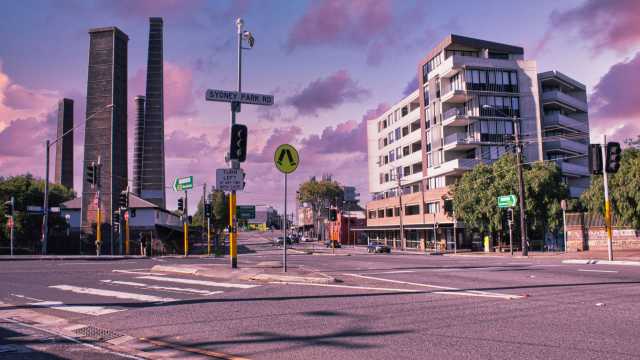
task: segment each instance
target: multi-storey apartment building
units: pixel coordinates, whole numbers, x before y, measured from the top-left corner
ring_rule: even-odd
[[[524,50],[520,47],[454,35],[448,35],[418,65],[419,88],[376,119],[370,120],[367,127],[369,156],[369,183],[372,201],[367,204],[367,232],[371,240],[382,240],[395,247],[421,249],[438,244],[439,248],[471,247],[474,242],[480,243],[479,236],[465,232],[464,225],[454,222],[452,214],[445,211],[450,203],[449,187],[467,171],[479,164],[492,162],[511,149],[512,139],[518,127],[521,138],[527,139],[524,146],[524,159],[528,162],[549,159],[557,160],[560,147],[564,150],[576,141],[578,129],[564,125],[570,120],[564,119],[562,130],[552,126],[552,110],[587,98],[580,98],[580,84],[563,75],[565,84],[558,85],[559,73],[545,73],[538,76],[536,62],[524,59]],[[578,156],[586,154],[586,146],[582,142],[580,148],[574,147],[575,161],[559,161],[562,170],[575,171],[577,164],[586,161]],[[571,118],[577,122],[586,123],[586,102],[582,105],[560,110],[566,118],[572,108]],[[561,144],[543,142],[543,135],[555,135]],[[564,172],[571,184],[576,174]],[[550,115],[548,123],[541,120],[543,112]],[[556,88],[553,98],[549,91]],[[552,98],[561,105],[552,104]],[[584,114],[575,112],[584,109]]]
[[[572,197],[577,197],[590,186],[590,178],[587,154],[589,142],[589,132],[587,98],[585,85],[557,71],[549,71],[538,74],[541,104],[542,108],[542,124],[544,141],[542,146],[545,160],[556,160],[562,172]]]

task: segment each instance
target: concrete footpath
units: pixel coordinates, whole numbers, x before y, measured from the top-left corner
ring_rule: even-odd
[[[330,276],[312,269],[307,268],[303,266],[292,266],[288,267],[287,272],[283,272],[281,263],[278,261],[268,261],[255,264],[240,264],[238,269],[233,269],[227,264],[195,264],[173,265],[156,265],[152,267],[151,272],[168,273],[175,273],[221,279],[226,280],[273,282],[282,282],[303,283],[326,284],[336,282],[336,279]]]
[[[146,256],[134,255],[125,256],[117,255],[103,255],[99,256],[93,255],[16,255],[12,256],[8,255],[0,255],[0,261],[36,261],[40,260],[45,261],[56,260],[54,261],[63,260],[67,261],[70,260],[99,261],[109,261],[133,259],[146,259]]]

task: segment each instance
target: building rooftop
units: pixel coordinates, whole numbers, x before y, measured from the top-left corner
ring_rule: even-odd
[[[128,41],[129,39],[128,35],[118,28],[114,26],[110,26],[112,27],[107,27],[93,28],[89,29],[89,33],[110,32],[114,32],[116,36],[118,36],[122,37]]]
[[[129,202],[130,208],[138,209],[145,208],[159,208],[159,206],[143,199],[131,193],[130,192],[130,197]],[[66,209],[81,209],[82,200],[81,196],[76,198],[60,204],[60,207]]]
[[[500,43],[474,38],[453,34],[449,34],[434,47],[423,60],[422,64],[426,63],[442,51],[452,45],[459,45],[471,48],[480,49],[485,48],[494,51],[520,55],[524,55],[524,50],[522,47]]]

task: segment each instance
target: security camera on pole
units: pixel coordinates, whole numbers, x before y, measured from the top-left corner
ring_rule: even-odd
[[[237,268],[237,226],[236,203],[236,190],[244,190],[244,173],[240,167],[240,163],[245,161],[248,129],[245,125],[236,124],[236,113],[241,112],[241,103],[257,105],[273,105],[274,101],[273,95],[268,95],[242,92],[242,50],[250,50],[255,45],[255,40],[251,32],[244,30],[244,22],[240,17],[236,21],[238,48],[238,61],[237,65],[238,81],[238,91],[208,89],[205,94],[206,101],[227,102],[231,104],[231,128],[230,151],[224,162],[230,162],[230,169],[216,169],[216,187],[220,190],[230,192],[229,201],[230,216],[229,221],[230,260],[232,268]],[[244,40],[249,47],[243,47]]]

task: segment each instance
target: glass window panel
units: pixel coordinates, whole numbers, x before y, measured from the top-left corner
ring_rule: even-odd
[[[473,70],[473,83],[479,83],[479,71],[477,70]]]
[[[489,122],[489,133],[494,134],[496,133],[496,121],[492,120],[490,121]]]
[[[496,82],[495,76],[495,72],[493,71],[489,71],[488,74],[488,80],[489,84],[495,84]]]
[[[511,85],[516,85],[518,84],[517,77],[517,72],[511,72],[510,75],[510,79]]]
[[[507,121],[506,123],[505,121],[505,133],[508,134],[513,134],[513,123],[511,121]]]
[[[512,108],[515,110],[519,110],[519,98],[517,97],[512,97]]]
[[[480,122],[481,126],[481,133],[488,133],[488,122],[485,120],[483,120]]]
[[[502,108],[503,106],[503,98],[501,97],[495,97],[495,106],[498,108]]]

